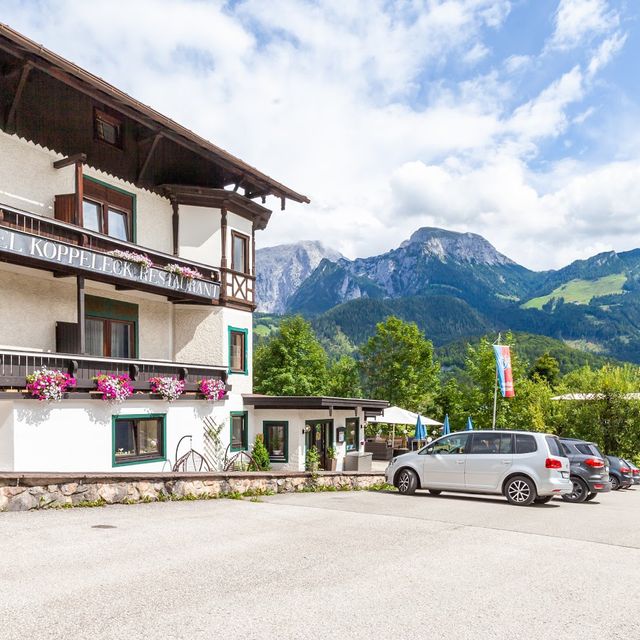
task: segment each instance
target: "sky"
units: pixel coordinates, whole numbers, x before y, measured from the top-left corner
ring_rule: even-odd
[[[102,78],[310,198],[311,205],[289,203],[282,213],[276,200],[267,201],[274,212],[267,230],[257,235],[258,247],[316,239],[352,258],[373,255],[395,248],[422,225],[481,234],[512,259],[532,269],[551,269],[603,251],[640,248],[640,0],[168,0],[2,0],[0,20]]]

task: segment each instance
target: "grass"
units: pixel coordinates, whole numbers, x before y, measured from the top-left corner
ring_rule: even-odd
[[[549,294],[531,299],[521,305],[521,308],[528,309],[540,309],[552,299],[563,299],[565,303],[584,304],[588,304],[593,298],[608,295],[625,293],[622,288],[627,278],[625,274],[614,274],[591,280],[582,280],[580,279],[572,280],[556,288]]]

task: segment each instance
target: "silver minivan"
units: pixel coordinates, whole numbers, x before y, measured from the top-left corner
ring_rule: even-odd
[[[501,430],[483,431],[473,430],[454,433],[440,437],[418,451],[401,455],[392,459],[386,470],[386,480],[404,494],[412,494],[418,489],[427,489],[431,493],[437,495],[444,491],[504,495],[511,504],[525,506],[534,503],[545,503],[557,496],[572,492],[573,486],[570,477],[570,462],[564,455],[558,437],[543,433]]]

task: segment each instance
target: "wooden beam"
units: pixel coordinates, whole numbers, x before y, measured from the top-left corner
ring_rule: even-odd
[[[22,95],[25,86],[30,72],[33,67],[31,63],[26,62],[23,66],[14,96],[6,116],[5,123],[5,128],[8,133],[15,133],[15,124],[16,114]]]
[[[80,354],[86,354],[86,342],[85,319],[85,280],[83,276],[77,276],[77,314],[78,332],[79,350]]]
[[[61,159],[54,162],[52,166],[56,169],[60,169],[68,166],[73,165],[79,162],[81,163],[85,163],[87,158],[86,154],[82,153],[78,153]]]
[[[244,174],[236,181],[233,191],[235,194],[242,185],[245,179],[245,175]]]
[[[83,225],[83,209],[84,187],[83,162],[79,160],[75,162],[75,225]]]
[[[153,138],[151,145],[145,158],[138,173],[136,182],[139,183],[141,182],[148,168],[153,155],[163,136],[163,133],[157,133]]]
[[[173,254],[178,257],[179,253],[179,206],[177,198],[175,196],[171,196],[170,199],[173,212],[172,217],[172,226],[173,248]]]

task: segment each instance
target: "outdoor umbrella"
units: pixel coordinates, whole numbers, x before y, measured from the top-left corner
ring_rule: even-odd
[[[414,439],[418,441],[418,442],[422,441],[426,439],[426,431],[425,427],[422,422],[421,416],[418,414],[416,422],[415,433]]]
[[[466,430],[473,430],[473,423],[471,417],[472,416],[468,416],[466,428]]]
[[[450,426],[448,414],[446,414],[445,417],[443,425],[443,435],[446,435],[450,433]]]

